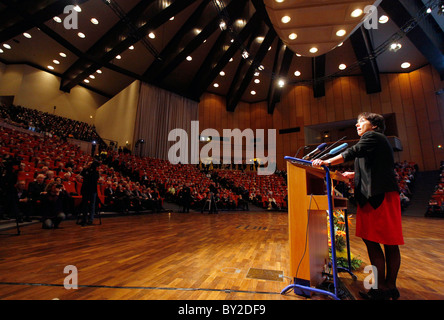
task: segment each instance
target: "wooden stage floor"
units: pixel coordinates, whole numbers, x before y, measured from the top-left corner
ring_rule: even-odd
[[[290,283],[289,273],[287,213],[279,212],[222,212],[214,215],[195,213],[164,213],[102,218],[103,225],[81,227],[72,220],[62,222],[60,230],[44,230],[39,223],[24,227],[20,236],[0,235],[0,300],[7,300],[184,300],[307,300],[291,292],[281,296],[280,291]],[[444,275],[441,270],[444,263],[444,220],[418,217],[403,217],[405,245],[401,246],[402,262],[398,283],[401,299],[410,300],[444,300]],[[352,253],[364,261],[363,267],[369,263],[364,244],[361,239],[355,237],[353,226],[351,232]],[[66,266],[75,266],[78,272],[78,289],[65,290],[63,283],[68,274],[63,272]],[[341,278],[354,292],[362,288],[362,281],[367,275],[362,268],[355,273],[359,279],[353,282],[348,274],[341,274]],[[261,269],[266,274],[280,272],[283,276],[269,280],[250,278],[252,269]],[[329,300],[327,296],[315,295],[310,299]]]

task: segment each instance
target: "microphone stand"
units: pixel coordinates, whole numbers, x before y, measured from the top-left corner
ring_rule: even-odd
[[[310,160],[313,160],[317,159],[322,156],[334,146],[340,142],[340,141],[344,140],[347,136],[345,136],[343,137],[337,141],[335,142],[324,150],[317,155],[313,157],[314,158]]]

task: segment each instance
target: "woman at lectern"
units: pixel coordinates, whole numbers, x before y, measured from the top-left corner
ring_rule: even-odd
[[[383,116],[374,113],[364,112],[358,116],[356,126],[360,139],[358,143],[336,156],[327,160],[316,159],[312,163],[314,167],[336,165],[354,159],[354,172],[346,172],[342,175],[349,179],[354,179],[355,187],[355,197],[357,201],[356,228],[356,236],[361,237],[366,245],[370,261],[377,271],[377,286],[373,286],[368,292],[360,292],[361,296],[366,299],[384,300],[391,299],[397,300],[400,296],[396,286],[396,281],[401,261],[399,246],[404,244],[402,232],[400,199],[398,186],[395,175],[393,150],[387,138],[383,133],[385,129],[385,122]]]

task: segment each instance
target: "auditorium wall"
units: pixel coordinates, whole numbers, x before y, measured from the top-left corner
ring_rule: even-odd
[[[440,161],[444,159],[444,150],[437,145],[444,145],[444,95],[438,95],[434,93],[444,87],[444,81],[440,80],[438,73],[429,65],[409,73],[391,74],[380,74],[382,91],[374,94],[366,94],[364,78],[360,76],[346,76],[327,81],[325,86],[326,92],[325,96],[320,98],[314,98],[312,87],[308,85],[297,85],[286,88],[272,115],[267,113],[267,102],[251,103],[240,102],[234,112],[227,112],[225,106],[225,98],[208,93],[202,96],[199,106],[199,123],[201,131],[206,128],[213,128],[221,132],[223,128],[231,129],[238,128],[242,130],[246,128],[259,129],[284,129],[296,127],[300,127],[300,132],[285,134],[277,134],[276,149],[278,170],[286,167],[283,157],[287,155],[295,156],[298,148],[305,145],[304,126],[353,119],[362,111],[369,111],[384,114],[393,112],[396,116],[396,122],[398,133],[398,138],[402,141],[403,151],[395,153],[396,161],[413,161],[418,164],[420,170],[435,170],[439,168]]]
[[[108,99],[83,87],[79,86],[74,87],[70,93],[60,91],[60,78],[50,73],[22,64],[16,64],[6,65],[0,62],[0,96],[14,96],[14,105],[18,105],[29,108],[57,115],[92,124],[94,123],[94,116],[98,107],[105,103]]]
[[[95,124],[97,131],[102,138],[117,141],[119,146],[125,146],[127,141],[130,147],[134,145],[133,138],[138,104],[140,87],[140,81],[136,80],[131,84],[99,108],[96,113]]]

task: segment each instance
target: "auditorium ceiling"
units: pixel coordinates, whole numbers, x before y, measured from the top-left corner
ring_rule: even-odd
[[[110,98],[137,79],[197,101],[205,91],[226,97],[226,109],[233,112],[240,101],[252,102],[267,101],[269,113],[272,113],[287,85],[300,83],[312,86],[315,97],[323,96],[326,82],[338,76],[363,75],[368,94],[380,91],[379,74],[384,73],[410,72],[428,64],[432,65],[444,80],[444,17],[440,0],[392,0],[370,1],[331,0],[59,0],[0,0],[0,61],[5,64],[26,64],[60,77],[60,90],[68,92],[76,86],[83,86]],[[374,5],[375,11],[365,11],[365,5]],[[374,12],[373,19],[363,20]]]

